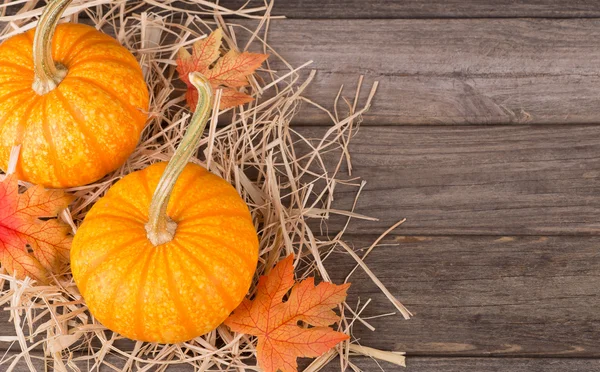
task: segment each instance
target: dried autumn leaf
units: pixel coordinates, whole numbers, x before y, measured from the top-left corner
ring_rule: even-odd
[[[72,200],[72,196],[66,195],[62,190],[46,190],[40,186],[30,187],[24,194],[19,194],[17,176],[10,174],[0,184],[0,263],[10,273],[20,278],[28,276],[42,283],[47,283],[49,274],[58,271],[68,260],[72,237],[68,235],[69,227],[55,218],[60,211],[67,207]],[[46,220],[39,218],[52,218]]]
[[[331,309],[344,301],[349,284],[340,285],[324,282],[314,287],[314,278],[308,278],[295,285],[293,267],[293,256],[290,255],[276,265],[267,276],[261,276],[254,301],[246,299],[224,323],[234,331],[258,336],[257,357],[259,365],[265,372],[297,372],[296,357],[316,357],[322,355],[340,342],[348,339],[348,335],[333,330],[327,326],[338,321],[339,317]],[[298,326],[299,320],[314,327],[308,328]],[[281,301],[290,288],[292,289],[286,302]]]
[[[188,77],[189,73],[196,71],[201,73],[207,77],[215,89],[220,87],[223,91],[219,109],[223,109],[247,103],[254,99],[249,95],[233,89],[249,85],[247,76],[251,75],[267,59],[268,55],[262,54],[245,52],[241,53],[231,50],[220,58],[220,49],[222,45],[223,32],[220,28],[212,32],[209,36],[194,43],[191,55],[185,48],[179,50],[176,62],[180,79],[187,85],[186,99],[188,104],[193,110],[197,106],[198,92],[190,82]]]

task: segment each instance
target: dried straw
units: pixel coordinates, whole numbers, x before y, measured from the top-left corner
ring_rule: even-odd
[[[190,45],[216,27],[223,27],[229,48],[267,52],[271,56],[266,66],[252,80],[251,92],[257,99],[248,105],[213,114],[206,137],[201,141],[199,156],[193,160],[232,183],[249,206],[260,235],[260,259],[255,279],[268,272],[283,255],[295,253],[298,279],[313,275],[330,280],[324,262],[333,250],[347,251],[368,274],[405,318],[410,314],[373,274],[348,244],[342,240],[346,228],[333,238],[324,238],[313,230],[331,217],[373,220],[356,212],[333,209],[332,204],[336,183],[352,184],[357,187],[357,197],[365,184],[340,177],[342,163],[351,171],[351,160],[348,145],[375,93],[376,83],[362,107],[358,101],[362,78],[352,101],[342,99],[342,89],[336,98],[333,114],[301,94],[315,77],[314,71],[305,71],[310,61],[298,67],[290,65],[266,42],[273,2],[250,4],[236,10],[227,9],[208,1],[196,0],[176,1],[75,0],[65,14],[66,20],[90,22],[102,31],[113,35],[137,57],[141,64],[151,93],[150,119],[137,150],[121,168],[94,184],[71,189],[78,199],[61,216],[75,231],[89,209],[115,182],[126,174],[171,157],[184,132],[191,115],[185,104],[182,87],[175,71],[175,54],[180,47]],[[51,286],[38,286],[30,280],[17,280],[1,271],[0,276],[0,306],[9,313],[15,332],[11,335],[0,335],[0,342],[11,342],[12,353],[6,353],[0,361],[0,370],[10,370],[24,362],[33,371],[40,360],[57,370],[93,370],[103,368],[118,370],[164,370],[170,365],[190,364],[196,371],[217,370],[259,370],[255,363],[256,340],[246,335],[231,333],[225,326],[188,342],[172,345],[133,342],[107,330],[89,314],[69,272],[56,275]],[[34,27],[41,12],[36,0],[0,4],[1,40]],[[403,354],[381,351],[358,345],[354,342],[346,342],[317,359],[305,370],[316,372],[337,356],[342,367],[357,368],[347,357],[358,354],[404,365]],[[289,125],[303,105],[311,105],[327,113],[332,124],[320,139],[308,139]],[[361,315],[368,302],[354,311],[347,303],[340,307],[342,318],[339,329],[351,334],[355,320],[375,330]],[[327,166],[326,156],[340,156],[333,166]],[[14,9],[20,7],[16,15],[4,16],[9,5]],[[248,28],[249,22],[240,19],[252,19],[256,28]],[[340,117],[340,110],[349,111],[348,117]],[[247,41],[242,45],[238,44],[238,39]],[[232,16],[227,24],[224,16]],[[187,4],[186,10],[177,7]]]

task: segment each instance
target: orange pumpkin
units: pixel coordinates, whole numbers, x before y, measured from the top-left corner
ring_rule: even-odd
[[[164,343],[182,342],[213,330],[240,304],[249,289],[258,260],[258,240],[248,207],[229,183],[199,166],[187,163],[203,130],[210,113],[212,90],[209,82],[196,72],[189,76],[200,91],[199,103],[187,133],[169,164],[158,163],[128,175],[118,182],[92,207],[75,236],[71,251],[71,266],[75,281],[90,311],[103,325],[132,339]]]
[[[16,172],[21,180],[57,188],[80,186],[97,180],[122,165],[137,145],[148,115],[149,94],[140,67],[134,56],[114,39],[89,26],[78,24],[63,24],[56,26],[62,12],[71,1],[59,0],[50,3],[41,18],[37,29],[13,37],[0,44],[0,168],[6,170],[11,148],[16,145],[22,145]]]

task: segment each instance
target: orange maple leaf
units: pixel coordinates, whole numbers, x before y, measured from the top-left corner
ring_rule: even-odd
[[[198,95],[197,89],[189,82],[189,73],[196,71],[201,73],[207,77],[213,87],[223,89],[219,109],[223,109],[247,103],[254,99],[249,95],[233,89],[249,85],[247,76],[251,75],[267,58],[266,54],[251,53],[247,52],[240,53],[231,49],[221,57],[220,51],[223,34],[220,28],[212,32],[209,36],[194,43],[191,55],[184,47],[178,51],[177,68],[180,78],[187,85],[186,99],[189,106],[194,111],[197,103]]]
[[[11,274],[19,278],[31,277],[41,283],[47,283],[49,274],[61,269],[68,260],[72,237],[68,235],[69,227],[54,217],[74,199],[60,190],[46,190],[40,186],[30,187],[24,194],[19,194],[17,176],[10,174],[0,184],[0,263]]]
[[[276,265],[268,275],[260,277],[254,300],[245,299],[229,318],[225,322],[233,331],[258,336],[257,353],[258,364],[266,372],[297,372],[297,357],[318,357],[339,343],[349,338],[346,334],[334,331],[327,326],[336,322],[340,319],[331,309],[345,300],[350,283],[340,285],[324,282],[314,287],[314,278],[310,277],[295,285],[293,263],[293,256],[290,255]],[[314,327],[307,328],[298,326],[298,320]],[[287,302],[282,302],[284,295],[291,289]]]

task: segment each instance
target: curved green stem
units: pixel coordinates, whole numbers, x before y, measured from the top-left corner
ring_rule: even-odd
[[[45,8],[38,22],[34,37],[33,48],[33,57],[35,78],[32,87],[37,94],[42,95],[47,93],[56,88],[66,75],[68,70],[63,66],[56,64],[52,58],[52,41],[55,30],[59,20],[62,14],[70,4],[72,0],[53,0]]]
[[[199,140],[203,133],[209,118],[212,106],[213,98],[213,91],[208,79],[198,72],[192,72],[189,76],[189,80],[196,88],[199,94],[197,106],[186,133],[166,168],[157,186],[152,199],[149,211],[149,221],[145,226],[148,238],[155,247],[173,240],[177,224],[168,217],[167,212],[167,206],[173,189],[178,178],[196,149]]]

